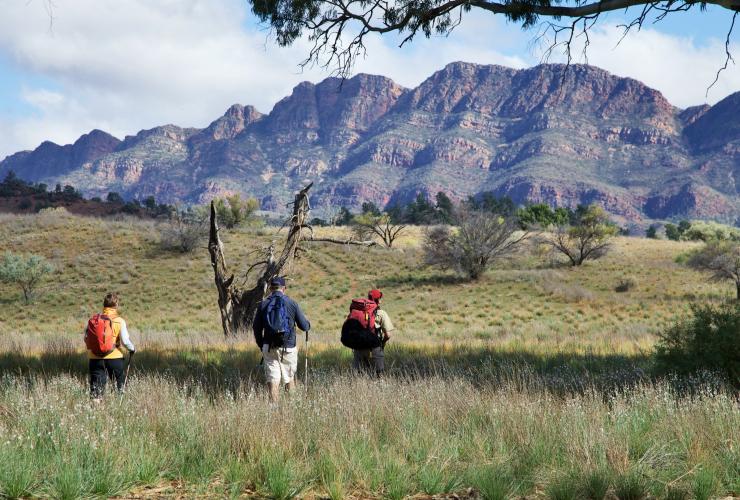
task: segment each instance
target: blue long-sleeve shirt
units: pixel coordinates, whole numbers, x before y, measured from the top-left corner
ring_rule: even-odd
[[[284,342],[284,347],[288,348],[292,348],[296,346],[296,326],[307,333],[310,329],[310,323],[302,311],[299,305],[291,298],[283,294],[288,319],[288,327],[289,331],[285,333]],[[253,329],[256,343],[261,349],[263,344],[271,339],[267,338],[271,333],[265,324],[265,311],[267,304],[267,300],[263,300],[260,304],[257,311],[253,325]],[[278,293],[282,294],[279,290],[272,293]]]

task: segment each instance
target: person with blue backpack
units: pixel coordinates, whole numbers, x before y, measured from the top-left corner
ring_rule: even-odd
[[[283,383],[287,391],[291,391],[294,387],[298,363],[298,353],[296,327],[304,331],[307,339],[310,328],[310,323],[297,303],[285,294],[285,278],[277,277],[270,281],[270,295],[261,302],[258,308],[253,325],[255,340],[262,353],[266,381],[268,388],[270,399],[276,402],[279,398],[280,388]]]

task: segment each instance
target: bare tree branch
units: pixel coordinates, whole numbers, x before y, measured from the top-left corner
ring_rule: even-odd
[[[479,0],[249,0],[257,16],[272,27],[280,45],[290,45],[307,30],[312,46],[303,66],[316,64],[332,69],[335,74],[345,77],[349,74],[356,58],[365,55],[365,37],[371,33],[384,34],[393,32],[403,35],[400,46],[410,42],[419,32],[428,37],[433,34],[448,35],[458,26],[464,14],[474,8],[500,15],[527,28],[538,24],[542,18],[551,19],[543,24],[554,38],[548,54],[555,48],[563,46],[569,65],[572,58],[570,48],[575,38],[584,37],[585,50],[590,43],[588,32],[604,13],[642,5],[641,14],[624,26],[626,35],[633,28],[640,28],[651,13],[659,13],[655,21],[660,21],[670,13],[689,10],[696,7],[703,8],[709,3],[735,12],[740,11],[740,0],[602,0],[598,1],[578,0],[503,0],[499,1]],[[571,20],[562,25],[557,24],[563,17]]]

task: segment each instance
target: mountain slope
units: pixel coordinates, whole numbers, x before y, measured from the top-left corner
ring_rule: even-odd
[[[266,116],[249,106],[235,105],[205,129],[183,129],[170,125],[141,132],[120,142],[95,131],[97,147],[59,146],[46,142],[33,152],[20,152],[0,162],[0,175],[11,169],[26,180],[71,183],[89,195],[103,195],[112,190],[137,198],[152,194],[162,201],[202,201],[234,191],[260,198],[264,209],[277,209],[290,200],[292,192],[310,180],[316,182],[314,206],[337,205],[357,206],[368,199],[380,205],[411,200],[419,191],[433,195],[441,189],[457,200],[486,190],[512,197],[517,203],[532,201],[563,205],[596,202],[626,221],[637,223],[647,218],[701,217],[733,222],[740,221],[737,180],[740,170],[740,92],[711,107],[701,105],[683,111],[671,105],[660,93],[635,80],[617,77],[592,66],[572,65],[565,74],[563,65],[542,65],[523,70],[455,62],[432,75],[415,89],[405,89],[383,76],[359,75],[346,81],[330,78],[316,84],[302,82]]]

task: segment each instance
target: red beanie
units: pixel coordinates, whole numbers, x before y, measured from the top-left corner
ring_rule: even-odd
[[[381,291],[377,289],[372,289],[368,294],[368,298],[376,302],[383,297],[383,295]]]

